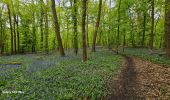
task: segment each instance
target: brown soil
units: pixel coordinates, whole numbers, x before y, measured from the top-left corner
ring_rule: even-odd
[[[108,90],[109,92],[105,99],[108,100],[170,100],[170,68],[165,67],[155,64],[152,63],[148,61],[145,61],[141,59],[136,57],[124,56],[125,60],[125,62],[124,66],[121,71],[117,76],[116,78],[109,82],[109,86]]]

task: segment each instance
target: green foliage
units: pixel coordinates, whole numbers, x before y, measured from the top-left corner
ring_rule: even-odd
[[[10,57],[5,56],[0,58],[0,61],[5,61],[7,58],[9,62],[13,62],[17,60],[18,62],[22,62],[22,65],[18,68],[0,66],[1,70],[0,71],[0,90],[6,91],[13,91],[11,90],[19,91],[23,91],[25,94],[1,94],[1,99],[5,99],[9,98],[14,99],[53,99],[57,100],[70,99],[78,99],[89,98],[93,100],[100,98],[106,94],[106,90],[105,83],[107,79],[112,77],[113,73],[117,72],[120,66],[122,61],[120,56],[116,55],[115,56],[112,52],[104,51],[93,53],[89,53],[89,60],[84,63],[80,61],[80,57],[70,54],[65,57],[59,57],[55,54],[45,55],[24,55],[8,56]],[[0,62],[1,64],[4,62]]]

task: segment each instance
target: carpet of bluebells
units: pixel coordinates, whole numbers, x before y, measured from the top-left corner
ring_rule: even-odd
[[[111,52],[107,51],[99,51],[95,53],[88,52],[88,61],[84,63],[81,60],[81,53],[77,56],[72,53],[67,53],[66,57],[59,57],[59,55],[55,53],[47,54],[49,55],[39,54],[30,54],[22,55],[4,56],[0,57],[0,98],[1,100],[5,99],[10,100],[16,99],[14,100],[36,100],[43,99],[52,100],[75,99],[82,99],[86,98],[93,99],[98,99],[103,97],[106,93],[106,80],[112,77],[118,70],[121,65],[122,61],[122,57]],[[3,91],[22,91],[22,93],[16,93],[18,92],[10,93],[6,93]]]

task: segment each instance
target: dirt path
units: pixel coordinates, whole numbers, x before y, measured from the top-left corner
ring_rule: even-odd
[[[124,56],[125,60],[125,62],[124,66],[121,71],[118,75],[117,78],[114,78],[113,81],[109,83],[110,88],[109,92],[111,93],[105,98],[108,100],[170,100],[170,68],[168,68],[158,65],[152,63],[141,59],[136,57]]]

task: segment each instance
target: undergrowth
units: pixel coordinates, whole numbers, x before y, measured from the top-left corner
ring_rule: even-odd
[[[84,63],[81,60],[81,55],[76,56],[70,53],[65,57],[59,57],[57,54],[43,55],[32,54],[26,55],[4,56],[0,58],[0,88],[1,92],[0,99],[24,99],[28,100],[43,99],[57,100],[72,99],[82,99],[86,98],[93,99],[98,99],[106,95],[106,90],[105,83],[108,78],[112,76],[114,72],[118,72],[117,71],[121,65],[122,57],[118,55],[114,55],[112,52],[104,51],[100,51],[95,53],[89,53],[88,61]],[[9,63],[21,64],[19,67],[3,65],[4,63],[8,64]],[[1,93],[4,91],[21,91],[25,93]]]

